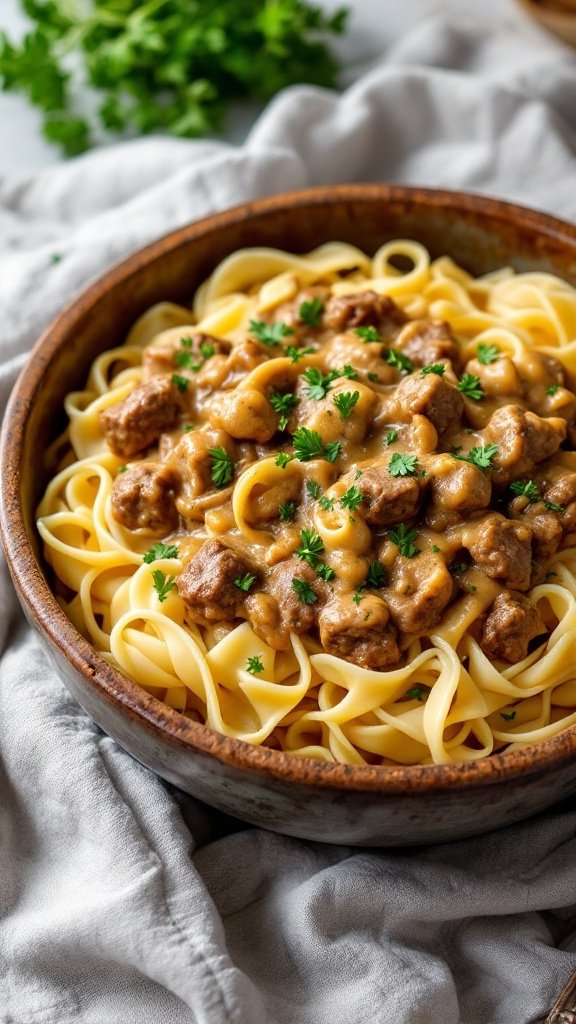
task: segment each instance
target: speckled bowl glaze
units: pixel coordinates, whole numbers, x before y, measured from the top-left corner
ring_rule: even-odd
[[[351,242],[372,253],[389,238],[412,237],[427,245],[434,257],[447,252],[473,273],[482,273],[510,264],[519,270],[546,269],[576,285],[576,228],[536,212],[478,196],[376,185],[352,185],[303,191],[249,203],[182,228],[129,257],[81,294],[57,319],[39,341],[14,390],[4,422],[1,453],[2,491],[1,527],[9,566],[25,613],[69,690],[99,725],[138,760],[181,789],[234,816],[269,829],[324,842],[366,845],[391,845],[439,842],[481,833],[522,819],[576,791],[576,727],[542,744],[468,763],[419,767],[351,767],[300,758],[226,738],[181,716],[155,699],[106,663],[65,617],[47,584],[33,513],[46,482],[37,469],[37,455],[62,424],[62,403],[66,392],[81,386],[95,355],[121,342],[133,321],[153,303],[167,299],[189,304],[195,289],[223,257],[243,246],[272,245],[301,253],[333,238]]]

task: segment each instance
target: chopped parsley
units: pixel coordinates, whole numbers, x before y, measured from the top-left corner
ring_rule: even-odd
[[[297,506],[295,501],[289,501],[284,503],[280,504],[279,509],[279,517],[281,521],[287,521],[293,518],[295,514]]]
[[[324,305],[321,299],[317,297],[310,300],[304,301],[299,308],[299,316],[302,323],[311,328],[315,328],[319,326],[324,310]]]
[[[436,544],[435,543],[432,547],[432,552],[436,554],[440,553],[441,552],[441,548]]]
[[[378,330],[373,326],[366,326],[364,327],[357,327],[355,330],[356,335],[362,339],[365,343],[376,342],[382,343],[382,338]]]
[[[305,485],[307,493],[314,499],[316,500],[320,497],[321,493],[321,488],[320,484],[316,481],[311,480],[307,480]]]
[[[352,599],[354,603],[358,606],[361,602],[364,596],[361,592],[357,592],[353,595]]]
[[[194,430],[196,425],[192,424],[187,424],[183,426],[183,431],[186,432],[190,432]]]
[[[516,711],[513,711],[509,712],[504,712],[500,713],[500,716],[506,721],[513,721],[516,716]]]
[[[249,320],[249,329],[256,340],[269,347],[274,347],[279,346],[284,338],[290,335],[294,334],[294,329],[280,321],[269,324],[264,321]]]
[[[180,557],[178,548],[175,544],[167,545],[161,542],[157,542],[150,547],[143,557],[144,563],[150,564],[156,560],[165,559],[172,559]]]
[[[325,496],[321,496],[319,500],[320,507],[325,511],[332,511],[334,506],[335,501],[335,497],[329,498]]]
[[[425,689],[421,686],[417,686],[409,689],[406,693],[406,697],[420,701],[421,701],[425,693]]]
[[[152,571],[153,585],[158,597],[161,604],[167,599],[169,594],[176,586],[175,579],[172,577],[168,577],[165,573],[160,570],[156,570]]]
[[[473,447],[466,456],[458,455],[453,456],[462,461],[466,461],[482,469],[488,469],[492,467],[492,461],[499,450],[499,444],[491,444]]]
[[[413,544],[417,536],[417,529],[408,529],[404,523],[401,523],[389,531],[389,536],[393,543],[398,546],[400,554],[408,558],[414,557],[420,553],[420,549]]]
[[[421,375],[425,375],[434,374],[439,376],[443,376],[446,368],[444,363],[435,363],[424,366],[421,370]]]
[[[177,367],[191,370],[194,372],[198,372],[202,366],[202,362],[197,360],[194,356],[192,352],[186,349],[182,349],[174,353],[174,362]]]
[[[285,346],[284,351],[285,356],[290,358],[292,363],[297,363],[300,359],[309,354],[314,354],[317,350],[313,347],[308,347],[299,349],[293,346]]]
[[[559,389],[559,385],[555,384],[550,386],[550,387],[546,389],[546,394],[550,396],[554,396]]]
[[[334,441],[329,443],[325,447],[325,458],[329,463],[334,463],[340,455],[342,446],[342,442],[338,441]]]
[[[128,467],[126,464],[121,466],[120,465],[118,472],[120,473],[124,473],[127,471]]]
[[[254,675],[260,673],[264,671],[264,666],[259,655],[258,655],[248,657],[246,671]]]
[[[467,563],[455,563],[450,566],[450,573],[456,573],[465,572],[469,567]]]
[[[214,345],[210,342],[202,341],[199,346],[199,350],[204,360],[208,359],[215,354],[215,349]]]
[[[386,359],[387,363],[398,370],[401,374],[407,374],[412,372],[414,368],[413,362],[399,350],[394,348],[390,348],[387,354]]]
[[[540,497],[540,493],[539,488],[536,482],[532,480],[526,481],[515,481],[510,484],[509,487],[512,492],[518,496],[524,496],[531,502],[537,501]]]
[[[275,461],[275,466],[283,469],[296,457],[285,452],[281,451],[277,453]]]
[[[300,402],[300,398],[293,393],[281,394],[277,392],[273,392],[269,398],[270,403],[275,411],[279,414],[280,418],[279,423],[279,429],[284,430],[287,425],[289,416],[291,412]]]
[[[480,400],[485,396],[482,388],[480,385],[480,378],[476,375],[469,373],[464,373],[460,381],[457,386],[457,390],[467,397],[474,400]]]
[[[320,458],[324,456],[324,445],[322,439],[318,433],[305,427],[300,427],[295,432],[293,436],[293,441],[296,453],[296,457],[301,461],[306,462],[316,458]]]
[[[306,393],[309,398],[317,401],[323,399],[331,388],[331,384],[339,375],[338,371],[333,370],[328,375],[324,375],[320,369],[316,367],[309,367],[304,371],[303,376],[307,383]]]
[[[184,392],[188,389],[189,382],[188,378],[182,376],[178,374],[173,374],[171,378],[172,383],[177,387],[180,392]]]
[[[372,382],[379,383],[379,378],[377,373],[372,371],[367,373],[368,380]]]
[[[561,505],[545,500],[544,503],[546,509],[554,512],[560,515],[565,515],[565,509]]]
[[[319,562],[315,568],[316,574],[321,578],[327,582],[334,578],[335,574],[334,570],[324,562]]]
[[[386,571],[382,565],[377,559],[370,562],[368,573],[364,585],[368,587],[379,588],[383,586],[386,580]]]
[[[354,380],[358,379],[358,372],[349,364],[345,364],[342,370],[338,371],[338,376],[342,377],[346,377],[347,379]]]
[[[364,497],[356,485],[351,485],[346,491],[340,500],[341,505],[353,512],[357,509],[359,505],[363,500]]]
[[[477,346],[476,357],[479,362],[484,365],[489,365],[496,361],[499,358],[500,352],[499,348],[495,345],[489,345],[482,343]]]
[[[234,580],[234,585],[239,589],[247,593],[251,588],[256,580],[256,575],[248,573]]]
[[[222,447],[217,447],[208,449],[211,460],[211,477],[212,481],[216,487],[221,489],[229,484],[233,476],[234,468],[232,459],[226,450]]]
[[[190,349],[193,344],[193,339],[188,336],[184,336],[180,338],[180,344],[183,348]]]
[[[389,446],[394,443],[397,439],[398,435],[398,430],[391,430],[387,435],[385,439],[385,445]]]
[[[313,568],[318,564],[320,555],[324,550],[324,544],[321,538],[316,531],[303,529],[300,535],[301,545],[295,552],[296,556],[303,560]]]
[[[319,598],[312,587],[308,582],[297,577],[294,577],[292,581],[292,588],[302,603],[309,605],[315,604]]]
[[[353,392],[345,392],[334,396],[333,401],[339,412],[341,420],[347,420],[351,415],[353,410],[359,399],[360,394],[357,390]]]
[[[388,467],[388,471],[391,476],[396,477],[413,476],[417,474],[417,456],[408,454],[394,453],[391,458]]]

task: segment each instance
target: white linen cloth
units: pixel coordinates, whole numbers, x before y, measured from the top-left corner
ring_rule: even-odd
[[[426,849],[367,851],[313,844],[245,827],[168,788],[103,735],[71,699],[26,626],[3,565],[0,596],[0,1020],[4,1024],[527,1024],[545,1015],[576,966],[570,935],[576,930],[576,810],[570,801],[535,819],[478,839]],[[270,104],[241,149],[221,143],[148,139],[103,150],[16,183],[0,183],[0,398],[4,401],[31,344],[64,302],[120,256],[174,227],[240,201],[290,188],[341,181],[388,181],[469,189],[507,197],[576,219],[576,57],[537,34],[500,38],[453,22],[426,24],[341,96],[316,88],[291,88]]]

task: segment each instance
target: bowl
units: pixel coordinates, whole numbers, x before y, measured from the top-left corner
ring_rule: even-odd
[[[179,229],[124,260],[87,289],[62,312],[38,342],[13,391],[5,417],[1,442],[2,506],[0,525],[10,570],[25,613],[64,683],[97,724],[137,759],[172,784],[223,811],[258,826],[317,841],[363,845],[393,845],[438,842],[482,833],[521,820],[576,791],[576,726],[545,742],[472,762],[414,767],[345,766],[303,758],[224,737],[165,706],[107,663],[76,630],[60,608],[48,585],[33,513],[46,482],[37,468],[36,456],[63,425],[63,396],[82,384],[94,356],[121,342],[133,321],[151,305],[163,299],[189,304],[196,287],[226,255],[244,246],[273,245],[301,253],[333,238],[354,243],[371,253],[389,238],[416,237],[436,256],[447,253],[476,275],[510,264],[520,271],[539,269],[555,273],[576,286],[576,228],[538,212],[479,196],[377,185],[350,185],[295,192],[243,205]]]
[[[557,0],[557,4],[551,5],[533,0],[517,0],[520,6],[529,16],[538,21],[541,26],[571,46],[576,46],[576,0]]]

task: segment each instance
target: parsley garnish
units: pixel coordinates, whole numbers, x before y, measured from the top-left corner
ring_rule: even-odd
[[[324,309],[324,305],[321,299],[317,297],[310,300],[304,301],[299,308],[299,316],[302,322],[307,326],[311,328],[315,328],[319,326]]]
[[[345,364],[342,370],[338,371],[338,376],[346,378],[352,380],[356,380],[358,377],[358,372],[349,364]]]
[[[421,686],[417,686],[409,689],[406,693],[406,697],[420,701],[421,701],[425,693],[425,689]]]
[[[190,349],[193,344],[193,339],[189,336],[184,336],[180,338],[180,344],[183,348]]]
[[[334,578],[335,574],[334,570],[324,562],[319,562],[315,568],[316,574],[321,578],[327,582]]]
[[[279,517],[281,521],[287,521],[293,518],[296,511],[297,506],[294,501],[290,501],[280,504],[279,509]]]
[[[320,497],[321,491],[321,487],[319,483],[315,481],[311,480],[307,480],[305,486],[308,493],[312,498],[316,500]]]
[[[315,530],[302,530],[300,535],[301,541],[301,546],[296,550],[295,554],[314,569],[319,561],[319,556],[324,550],[324,544],[321,538]]]
[[[385,445],[389,446],[395,442],[398,436],[398,430],[391,430],[387,435],[385,439]]]
[[[296,457],[285,452],[281,451],[277,453],[275,461],[275,466],[283,469]]]
[[[546,394],[550,396],[554,396],[559,389],[559,385],[555,384],[554,384],[550,386],[550,387],[546,389]]]
[[[408,454],[394,453],[391,458],[388,467],[388,471],[391,476],[396,477],[413,476],[417,474],[417,456]]]
[[[283,338],[294,333],[294,329],[290,327],[281,321],[268,324],[264,321],[249,320],[249,329],[253,336],[260,342],[269,347],[275,347],[281,344]]]
[[[377,329],[373,326],[368,326],[364,327],[359,327],[355,329],[355,333],[366,343],[373,342],[382,342],[381,336]]]
[[[432,552],[436,554],[440,553],[441,552],[441,548],[436,544],[435,543],[432,547]]]
[[[334,497],[328,499],[326,496],[322,496],[319,500],[320,507],[325,511],[329,511],[333,510],[335,499]]]
[[[185,424],[183,428],[183,432],[190,432],[194,430],[196,425],[192,424]]]
[[[279,430],[284,430],[287,425],[289,416],[291,412],[300,402],[300,398],[293,393],[281,394],[277,392],[273,392],[269,399],[270,403],[275,411],[280,415],[279,426]]]
[[[357,509],[359,505],[363,500],[364,497],[356,485],[351,485],[346,491],[340,500],[341,505],[353,512]]]
[[[314,354],[317,350],[313,347],[308,347],[299,349],[293,346],[285,346],[284,353],[287,357],[290,357],[292,363],[297,363],[300,359],[309,354]]]
[[[457,390],[469,398],[475,400],[480,400],[485,396],[482,388],[480,385],[480,378],[476,375],[468,373],[464,373],[460,381],[457,385]]]
[[[386,577],[386,571],[382,565],[377,559],[370,562],[368,573],[365,582],[365,586],[375,588],[379,588],[384,585]]]
[[[324,445],[320,436],[317,432],[305,427],[300,427],[295,432],[293,436],[293,441],[296,453],[296,457],[301,461],[306,462],[316,458],[323,457],[324,453]]]
[[[253,675],[264,671],[264,666],[259,655],[254,656],[249,656],[247,660],[247,664],[246,671]]]
[[[232,459],[226,450],[222,447],[208,449],[211,460],[211,477],[212,481],[217,488],[222,488],[229,484],[232,479],[234,470]]]
[[[309,386],[305,389],[308,397],[314,400],[319,400],[323,399],[331,388],[331,384],[339,375],[338,371],[334,370],[325,376],[320,369],[316,367],[309,367],[304,371],[303,376]]]
[[[339,412],[341,420],[347,420],[351,415],[353,410],[359,399],[360,395],[359,391],[353,392],[345,392],[334,396],[333,401]]]
[[[182,376],[177,374],[173,374],[171,378],[172,383],[177,387],[180,392],[185,392],[187,389],[189,384],[189,380]]]
[[[446,366],[442,363],[435,363],[424,366],[421,370],[421,375],[428,375],[432,373],[439,376],[443,376],[445,372]]]
[[[390,348],[387,354],[386,359],[387,363],[398,370],[402,374],[407,374],[413,371],[414,367],[413,362],[400,351],[394,348]]]
[[[545,500],[544,503],[546,509],[554,512],[560,515],[565,515],[565,509],[561,505]]]
[[[302,603],[309,605],[315,604],[319,598],[312,587],[308,582],[297,577],[294,577],[292,581],[292,588]]]
[[[234,585],[239,589],[245,592],[249,591],[253,585],[256,579],[256,575],[248,573],[234,580]]]
[[[389,531],[389,536],[393,543],[397,545],[401,555],[410,558],[414,557],[420,553],[420,549],[413,544],[418,532],[414,529],[408,529],[404,523],[401,523]]]
[[[157,542],[144,554],[143,559],[145,563],[150,564],[156,560],[165,559],[173,559],[179,557],[179,551],[177,545],[166,545],[161,542]]]
[[[514,481],[509,486],[510,490],[515,494],[519,496],[524,496],[528,498],[529,502],[537,501],[540,497],[539,487],[536,482],[532,480],[526,481]]]
[[[500,350],[496,345],[487,345],[482,343],[477,346],[476,357],[481,364],[485,365],[489,365],[494,362],[499,358]]]
[[[128,467],[126,464],[121,466],[120,465],[118,472],[120,473],[124,473],[127,471]]]
[[[176,585],[174,577],[167,577],[165,573],[160,570],[155,570],[152,572],[153,584],[155,590],[156,590],[160,603],[163,603],[167,598],[171,590],[175,588]]]
[[[334,463],[340,455],[342,446],[342,442],[338,441],[334,441],[329,443],[325,447],[325,457],[328,462]]]
[[[467,563],[455,563],[450,566],[450,573],[456,573],[465,572],[469,567]]]
[[[198,372],[202,366],[202,362],[197,361],[192,352],[185,349],[176,352],[174,355],[174,364],[180,368],[190,369],[194,372]]]
[[[215,354],[215,348],[213,344],[209,342],[202,341],[199,346],[199,350],[204,360],[208,359]]]
[[[516,711],[512,711],[507,713],[506,712],[500,713],[500,715],[504,720],[509,721],[513,720],[516,716]]]
[[[466,461],[482,469],[486,469],[491,468],[493,459],[499,450],[499,444],[490,444],[486,445],[473,447],[470,451],[467,456],[457,455],[453,456],[462,461]]]
[[[372,371],[367,374],[368,378],[371,382],[375,382],[378,383],[379,379],[378,374]]]
[[[363,599],[364,595],[358,592],[357,592],[353,595],[352,599],[354,603],[358,606],[361,602]]]

